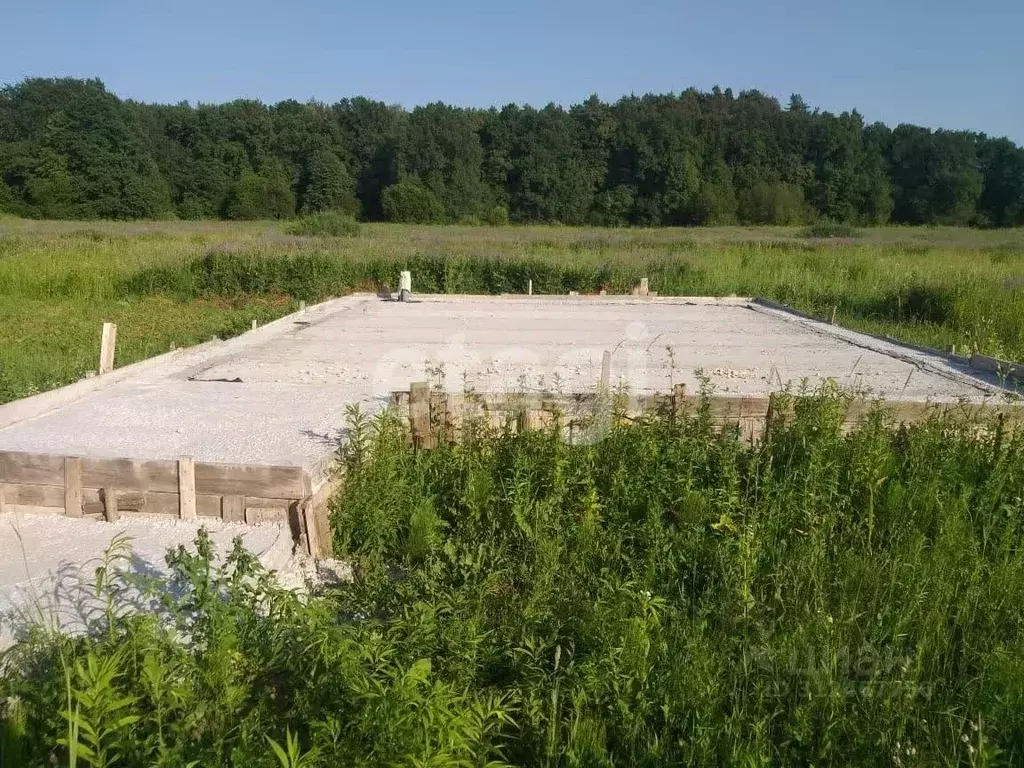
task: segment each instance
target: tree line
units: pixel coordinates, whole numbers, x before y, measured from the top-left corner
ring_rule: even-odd
[[[757,91],[687,90],[677,94],[629,96],[608,104],[594,96],[570,108],[511,105],[483,110],[434,103],[409,110],[358,96],[329,105],[290,100],[271,105],[245,99],[218,105],[158,105],[119,99],[98,80],[32,78],[0,89],[0,209],[27,217],[91,219],[182,218],[264,219],[337,209],[363,219],[414,222],[551,222],[616,226],[631,225],[796,224],[822,218],[866,226],[888,223],[1011,226],[1024,224],[1024,150],[1009,140],[979,133],[866,123],[856,110],[837,115],[811,108],[795,94],[786,105]]]

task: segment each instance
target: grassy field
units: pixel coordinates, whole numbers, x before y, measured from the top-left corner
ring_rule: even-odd
[[[652,290],[679,295],[762,295],[825,316],[837,307],[837,320],[846,325],[934,346],[981,351],[998,357],[1024,359],[1024,231],[889,228],[862,231],[850,239],[816,240],[797,230],[770,228],[588,230],[559,227],[488,228],[364,225],[356,238],[323,238],[288,235],[286,223],[173,222],[113,223],[41,222],[0,218],[0,402],[72,382],[97,366],[100,324],[107,319],[119,323],[118,366],[184,345],[234,334],[294,309],[298,303],[395,282],[398,269],[411,266],[417,291],[522,292],[531,278],[536,292],[626,292],[642,276],[650,277]]]
[[[1024,756],[1024,438],[936,420],[895,431],[879,415],[842,434],[842,400],[824,393],[800,404],[795,419],[771,422],[763,440],[753,446],[734,431],[717,434],[704,416],[618,425],[597,445],[567,445],[554,431],[478,433],[428,452],[410,449],[394,418],[351,421],[345,486],[334,504],[335,548],[356,565],[354,581],[306,601],[264,582],[241,551],[222,569],[212,565],[202,539],[195,552],[174,552],[172,584],[152,584],[158,607],[139,616],[109,567],[97,588],[109,607],[86,638],[38,636],[0,659],[0,763],[6,768],[52,765],[155,766],[522,766],[597,768],[615,766],[1020,766]]]
[[[221,566],[211,561],[206,539],[170,555],[173,577],[141,586],[151,598],[146,613],[116,575],[116,557],[87,585],[108,606],[85,637],[70,638],[41,631],[0,658],[0,766],[65,766],[452,766],[775,765],[1014,766],[1024,761],[1024,434],[935,420],[896,430],[879,413],[844,435],[841,395],[822,391],[752,444],[733,430],[717,434],[703,414],[619,424],[594,445],[568,445],[553,432],[470,432],[462,444],[415,452],[389,413],[370,423],[351,415],[345,484],[333,502],[334,549],[355,565],[353,582],[306,599],[277,588],[242,550]],[[306,301],[394,282],[398,268],[411,267],[418,291],[519,292],[530,279],[539,293],[626,291],[643,275],[663,294],[761,294],[854,326],[932,345],[1024,360],[1024,232],[885,229],[827,242],[780,229],[650,230],[364,226],[355,238],[297,237],[275,224],[168,223],[84,224],[3,220],[0,242],[0,400],[59,385],[95,367],[101,321],[119,322],[121,364],[275,317]]]

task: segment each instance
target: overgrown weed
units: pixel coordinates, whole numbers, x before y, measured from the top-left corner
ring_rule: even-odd
[[[776,764],[1019,765],[1024,757],[1020,717],[1024,687],[1024,436],[1000,425],[936,415],[914,426],[895,426],[882,403],[851,432],[844,432],[845,396],[824,392],[784,395],[760,441],[750,442],[734,428],[716,429],[705,407],[633,421],[616,416],[601,441],[576,445],[562,439],[563,423],[539,431],[479,424],[458,443],[443,440],[435,450],[414,450],[396,416],[352,416],[357,445],[345,454],[347,474],[333,511],[336,550],[354,562],[356,578],[323,596],[303,599],[278,588],[243,549],[216,563],[206,537],[169,555],[171,574],[157,612],[122,615],[114,593],[109,622],[80,637],[37,636],[7,653],[0,675],[3,766],[65,765],[77,739],[79,765],[545,765]]]

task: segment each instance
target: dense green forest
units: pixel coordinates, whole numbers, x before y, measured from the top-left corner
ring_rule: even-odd
[[[365,219],[416,222],[552,222],[606,225],[797,224],[821,217],[862,225],[889,223],[1011,226],[1024,224],[1024,150],[1010,141],[975,133],[866,123],[857,111],[835,115],[810,108],[795,94],[786,106],[760,92],[720,90],[626,97],[611,105],[593,97],[571,108],[514,106],[486,110],[459,108],[437,103],[408,110],[360,97],[329,104],[286,101],[274,105],[242,100],[220,105],[154,105],[119,99],[98,80],[30,79],[0,90],[0,211],[39,218],[281,218],[324,210],[343,210]]]

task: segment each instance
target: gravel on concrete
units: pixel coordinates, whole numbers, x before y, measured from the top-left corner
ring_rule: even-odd
[[[186,454],[204,461],[315,466],[329,453],[345,421],[345,405],[357,403],[370,413],[384,407],[392,391],[408,389],[411,382],[427,379],[452,391],[501,392],[576,392],[593,390],[599,380],[604,350],[612,351],[612,384],[625,384],[636,394],[667,390],[680,381],[695,390],[702,370],[719,394],[756,395],[804,382],[813,387],[830,378],[839,385],[894,400],[977,401],[992,399],[999,387],[949,360],[738,299],[689,299],[613,297],[423,297],[406,304],[360,295],[330,301],[225,342],[189,350],[107,386],[97,381],[96,390],[47,412],[0,428],[0,450],[106,457],[170,460]]]
[[[385,406],[392,392],[424,379],[455,392],[584,392],[596,388],[605,351],[612,352],[611,379],[638,394],[670,390],[675,382],[697,389],[702,371],[719,394],[761,395],[788,384],[816,386],[827,381],[893,400],[984,401],[1000,393],[998,384],[943,356],[915,350],[740,299],[689,299],[614,297],[419,297],[407,304],[361,294],[320,304],[225,342],[208,343],[0,408],[0,450],[100,457],[171,460],[187,454],[203,461],[317,467],[330,457],[345,420],[345,406],[358,403],[369,414]],[[140,573],[163,573],[166,549],[193,541],[199,524],[149,518],[110,523],[53,516],[10,513],[0,516],[0,648],[35,616],[71,629],[84,627],[97,602],[86,599],[81,585],[116,534],[128,534],[134,541],[133,569]],[[221,552],[238,534],[267,567],[296,579],[290,534],[284,527],[233,525],[204,520]]]

